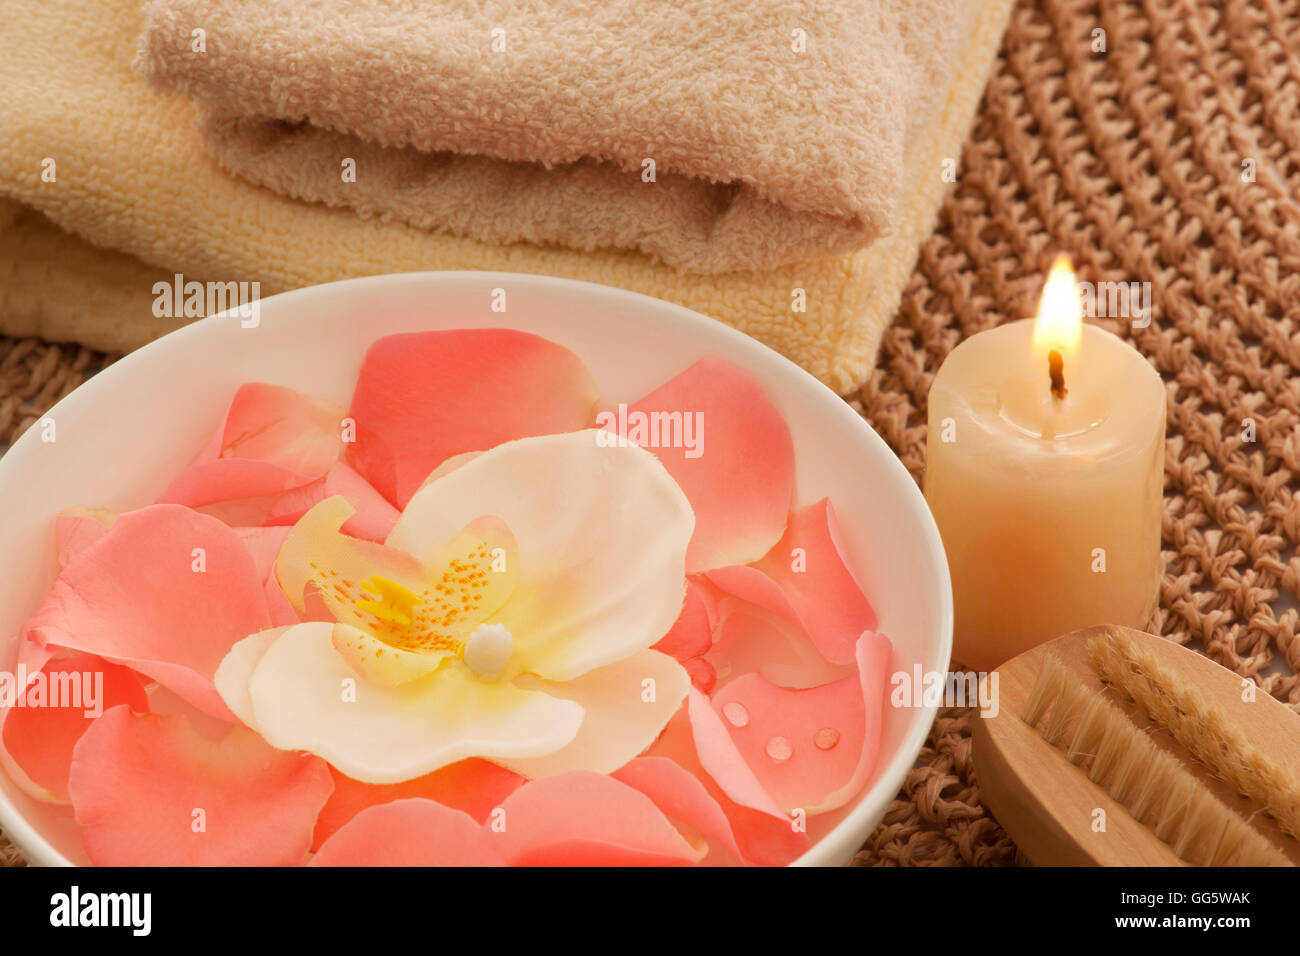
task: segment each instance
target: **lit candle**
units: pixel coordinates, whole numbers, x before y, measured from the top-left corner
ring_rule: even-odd
[[[926,496],[944,542],[953,582],[955,610],[954,660],[977,670],[989,670],[1030,647],[1081,627],[1106,623],[1145,628],[1156,606],[1162,567],[1160,541],[1166,392],[1159,376],[1137,351],[1107,331],[1082,323],[1082,310],[1069,261],[1062,258],[1053,266],[1035,319],[1010,323],[973,336],[954,349],[938,371],[929,394]]]

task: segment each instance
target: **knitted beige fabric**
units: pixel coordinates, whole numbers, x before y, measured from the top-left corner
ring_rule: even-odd
[[[959,341],[993,324],[1033,314],[1045,273],[1057,251],[1071,254],[1082,282],[1151,282],[1151,325],[1134,330],[1128,321],[1100,320],[1146,355],[1166,381],[1168,406],[1162,546],[1166,564],[1159,609],[1148,630],[1200,651],[1300,712],[1300,179],[1300,0],[1061,0],[1048,4],[1022,0],[1015,11],[962,162],[963,173],[921,255],[871,379],[854,400],[919,481],[925,468],[926,396],[938,366]],[[856,861],[866,865],[985,865],[1014,863],[1016,849],[980,801],[978,774],[971,757],[971,710],[942,711],[903,790]]]
[[[683,270],[710,273],[773,268],[803,259],[852,251],[897,225],[908,148],[928,127],[950,82],[959,29],[973,0],[684,0],[647,7],[643,0],[493,0],[469,4],[437,0],[303,0],[277,5],[258,0],[150,0],[137,66],[160,90],[185,93],[205,104],[205,143],[225,168],[275,191],[495,243],[524,241],[579,249],[632,248]],[[355,180],[344,179],[342,163],[355,162]]]
[[[74,341],[113,352],[136,348],[158,334],[160,322],[140,304],[148,292],[138,287],[133,301],[117,283],[98,296],[80,263],[100,249],[124,253],[162,272],[198,281],[259,281],[262,296],[306,285],[363,275],[430,269],[481,269],[545,274],[598,282],[666,299],[724,321],[785,354],[842,394],[863,382],[869,374],[881,338],[945,192],[984,86],[1013,0],[988,0],[968,6],[940,105],[926,128],[911,137],[894,231],[851,255],[812,260],[767,271],[688,276],[637,253],[606,250],[588,253],[527,243],[491,244],[289,198],[222,171],[195,129],[196,105],[183,95],[157,93],[130,67],[144,22],[137,0],[6,0],[0,39],[0,192],[41,213],[70,236],[67,253],[53,247],[31,264],[45,273],[49,295],[16,280],[0,257],[0,331]],[[75,286],[87,290],[76,299],[53,291]],[[20,231],[13,243],[24,247],[28,233]]]

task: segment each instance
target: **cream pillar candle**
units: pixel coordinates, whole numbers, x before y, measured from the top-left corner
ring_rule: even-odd
[[[956,618],[954,660],[977,670],[989,670],[1026,649],[1080,627],[1110,623],[1145,629],[1157,604],[1162,567],[1160,540],[1166,392],[1160,377],[1137,351],[1107,331],[1084,324],[1069,261],[1059,260],[1046,283],[1037,319],[1011,323],[977,334],[955,348],[938,371],[929,394],[925,494],[941,534],[952,574]]]

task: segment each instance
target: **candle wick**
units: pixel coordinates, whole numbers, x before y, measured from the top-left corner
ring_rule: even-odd
[[[1067,391],[1064,381],[1063,368],[1063,358],[1058,350],[1050,350],[1049,355],[1049,371],[1052,395],[1059,401],[1065,398]]]

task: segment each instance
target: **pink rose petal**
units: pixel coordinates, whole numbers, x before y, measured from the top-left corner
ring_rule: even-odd
[[[26,625],[25,634],[39,642],[94,654],[125,665],[160,682],[200,709],[228,721],[233,718],[211,682],[218,665],[235,642],[272,625],[262,580],[253,557],[237,532],[215,519],[176,505],[156,505],[121,515],[108,534],[79,553],[60,574],[40,610]]]
[[[49,660],[56,656],[53,649],[25,635],[18,643],[15,664],[15,671],[20,668],[25,671],[29,683],[34,679],[36,674],[41,671]]]
[[[868,631],[859,641],[860,674],[815,687],[800,690],[777,686],[756,673],[743,675],[723,686],[713,698],[712,707],[759,784],[787,813],[802,808],[806,813],[822,812],[846,802],[864,782],[874,766],[878,751],[887,666],[892,648],[886,639]]]
[[[349,536],[377,542],[386,540],[400,514],[373,486],[346,464],[339,462],[330,468],[323,478],[304,486],[288,491],[273,502],[264,523],[271,525],[292,525],[319,502],[336,495],[341,495],[351,503],[356,512],[342,525],[341,531]]]
[[[713,614],[718,590],[702,575],[687,576],[685,597],[682,609],[672,629],[652,648],[677,658],[687,672],[693,686],[707,694],[716,685],[717,677],[713,665],[702,657],[712,649],[714,621]]]
[[[261,524],[260,516],[270,508],[274,497],[323,477],[342,453],[342,409],[288,388],[262,383],[249,383],[237,390],[218,436],[191,466],[176,477],[159,499],[159,503],[174,503],[196,508],[215,506],[221,520],[242,524]]]
[[[468,814],[428,799],[407,798],[364,808],[329,838],[311,861],[311,866],[393,866],[416,867],[445,866],[501,866],[505,863],[497,851],[493,837]]]
[[[767,790],[732,738],[722,716],[711,704],[710,699],[694,689],[688,698],[687,707],[694,744],[700,765],[733,802],[772,816],[783,817],[785,811]]]
[[[730,822],[718,802],[713,798],[700,780],[671,759],[659,756],[643,756],[633,760],[612,774],[613,778],[645,794],[671,820],[684,823],[729,852],[738,860],[743,860],[743,854],[738,845]]]
[[[315,820],[333,788],[327,765],[317,757],[273,749],[251,730],[237,725],[221,740],[206,739],[183,716],[135,715],[121,705],[107,712],[86,731],[74,750],[68,787],[89,858],[97,865],[131,866],[176,865],[290,865],[302,862],[310,846]]]
[[[239,527],[234,529],[244,542],[255,562],[258,574],[264,579],[263,588],[272,625],[278,627],[300,623],[301,619],[280,587],[275,572],[275,565],[279,552],[291,529],[287,527]]]
[[[445,767],[419,778],[398,784],[384,785],[368,784],[354,780],[331,768],[335,784],[334,791],[321,813],[316,826],[314,845],[318,847],[362,811],[370,807],[413,798],[431,800],[467,814],[479,823],[484,823],[507,796],[526,781],[522,776],[485,760],[472,758]]]
[[[724,361],[707,357],[628,408],[628,439],[637,441],[633,413],[676,413],[682,416],[701,415],[703,427],[696,447],[652,447],[654,451],[691,501],[696,517],[695,531],[687,557],[687,572],[751,563],[766,554],[782,536],[792,499],[794,467],[793,444],[789,428],[762,388],[750,375]]]
[[[729,595],[711,582],[707,573],[696,573],[687,576],[688,582],[701,598],[707,612],[709,625],[711,631],[715,630],[720,622],[723,610],[722,605],[729,599]]]
[[[803,854],[812,845],[806,833],[796,829],[793,820],[784,814],[764,792],[736,754],[734,763],[710,758],[715,768],[732,767],[732,790],[752,805],[736,802],[703,766],[697,744],[697,735],[692,725],[692,715],[698,716],[705,729],[699,736],[707,739],[710,735],[734,753],[734,747],[703,694],[693,692],[690,699],[673,718],[658,741],[651,747],[646,756],[667,758],[695,777],[726,815],[740,854],[739,861],[768,866],[785,865]]]
[[[817,503],[792,512],[783,538],[756,566],[776,584],[796,613],[804,629],[826,658],[835,663],[853,663],[858,636],[877,627],[877,617],[848,563],[835,513],[829,499],[824,498]]]
[[[65,567],[73,558],[87,547],[104,536],[116,519],[116,513],[102,509],[75,507],[60,512],[55,518],[56,556],[59,568]]]
[[[797,611],[779,585],[768,575],[754,566],[729,566],[710,570],[703,576],[720,591],[715,609],[720,618],[725,615],[727,598],[738,598],[759,608],[802,630],[804,625]]]
[[[863,745],[858,764],[848,782],[817,805],[809,809],[809,813],[822,813],[846,804],[857,796],[874,772],[878,762],[882,737],[885,699],[893,657],[893,646],[887,638],[874,632],[864,632],[856,646],[856,656],[864,704],[864,722]]]
[[[179,504],[214,515],[227,523],[252,526],[262,523],[277,498],[285,492],[313,481],[319,476],[305,475],[268,462],[239,459],[218,459],[197,462],[181,472],[158,498],[157,503]]]
[[[697,858],[694,850],[646,795],[605,775],[578,770],[530,781],[508,796],[502,804],[504,830],[492,833],[502,854],[512,865],[541,866],[689,865]]]
[[[736,677],[750,673],[758,673],[773,683],[786,687],[807,688],[853,675],[857,670],[852,666],[833,664],[826,660],[801,628],[748,602],[727,599],[721,602],[722,617],[715,631],[715,642],[703,658],[714,667],[720,682],[724,684]],[[731,570],[751,572],[766,581],[766,577],[751,567]]]
[[[254,561],[258,575],[264,579],[273,574],[277,557],[290,531],[289,527],[236,527],[235,531],[247,548]]]
[[[267,577],[264,586],[264,593],[272,626],[277,628],[297,624],[310,619],[306,616],[299,614],[294,608],[282,589],[274,573]]]
[[[693,687],[706,694],[711,693],[717,683],[717,674],[713,665],[706,658],[690,658],[682,664],[687,673]]]
[[[672,656],[682,663],[691,658],[698,657],[708,651],[712,644],[712,637],[708,611],[701,587],[689,578],[682,610],[670,631],[654,645],[653,649]]]
[[[856,675],[806,690],[779,687],[756,674],[746,674],[722,687],[712,705],[721,718],[731,709],[742,708],[747,717],[744,726],[728,725],[729,732],[741,756],[767,792],[787,811],[813,806],[850,779],[862,749],[864,720],[861,688]],[[815,737],[824,730],[834,737],[835,746],[825,750],[813,744]]]
[[[68,777],[74,746],[91,724],[107,709],[123,703],[137,713],[148,712],[149,706],[145,686],[135,672],[87,654],[76,654],[48,661],[40,671],[41,677],[29,684],[22,698],[28,706],[10,708],[3,714],[2,737],[4,750],[21,770],[26,779],[40,789],[43,798],[61,802],[68,800]]]
[[[232,399],[222,431],[222,442],[217,455],[219,459],[264,461],[304,475],[321,476],[340,456],[342,449],[342,408],[286,387],[262,383],[250,383],[241,386]]]
[[[538,336],[507,329],[461,329],[387,336],[370,347],[362,366],[350,412],[357,425],[356,442],[347,446],[347,461],[391,502],[402,508],[434,468],[454,455],[491,448],[517,438],[580,430],[591,425],[597,394],[584,364],[571,351]]]

